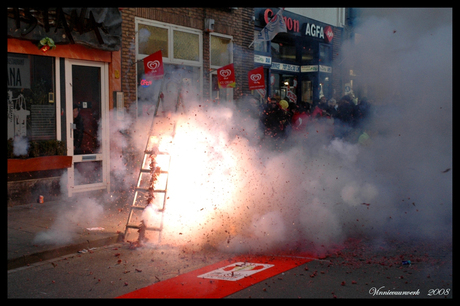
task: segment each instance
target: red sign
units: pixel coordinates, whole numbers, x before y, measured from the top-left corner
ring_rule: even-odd
[[[296,94],[292,92],[289,89],[286,94],[286,95],[290,101],[296,103],[297,99],[297,98]]]
[[[163,63],[161,50],[158,51],[144,58],[144,70],[145,74],[153,78],[154,79],[160,79],[163,77],[164,73]]]
[[[286,25],[286,29],[290,31],[293,31],[299,33],[300,31],[300,25],[299,20],[294,19],[290,17],[287,17],[283,16]],[[274,15],[273,11],[270,9],[266,9],[264,12],[264,20],[267,25],[269,23],[271,19]]]
[[[248,72],[248,76],[249,88],[251,90],[264,89],[265,87],[265,81],[263,67],[261,66]]]
[[[333,36],[333,31],[331,27],[332,26],[326,26],[324,29],[325,36],[325,40],[329,43],[332,41],[334,34]]]
[[[236,84],[235,79],[234,65],[232,64],[227,65],[220,68],[217,71],[218,82],[219,88],[234,88]]]

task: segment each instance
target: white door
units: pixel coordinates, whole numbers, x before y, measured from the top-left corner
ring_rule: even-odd
[[[74,193],[105,189],[110,192],[109,159],[109,130],[108,73],[108,64],[104,63],[67,59],[65,67],[66,93],[67,151],[69,156],[73,156],[72,167],[68,169],[68,194],[70,198]]]

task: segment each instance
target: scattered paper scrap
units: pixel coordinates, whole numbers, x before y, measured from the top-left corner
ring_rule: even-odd
[[[87,228],[87,230],[92,231],[102,231],[106,228],[100,227],[90,227],[92,228]]]

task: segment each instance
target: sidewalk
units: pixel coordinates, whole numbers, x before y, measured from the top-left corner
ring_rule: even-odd
[[[117,242],[120,233],[124,232],[129,209],[129,196],[104,193],[104,194],[93,193],[89,195],[78,195],[71,198],[64,197],[60,200],[41,203],[31,203],[7,208],[7,248],[8,270],[16,268],[37,262],[83,251]]]

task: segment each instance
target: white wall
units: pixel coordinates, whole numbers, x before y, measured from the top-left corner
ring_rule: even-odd
[[[300,15],[313,19],[332,25],[338,27],[343,27],[345,23],[345,8],[309,8],[303,7],[299,8],[291,7],[286,7],[285,10]]]

